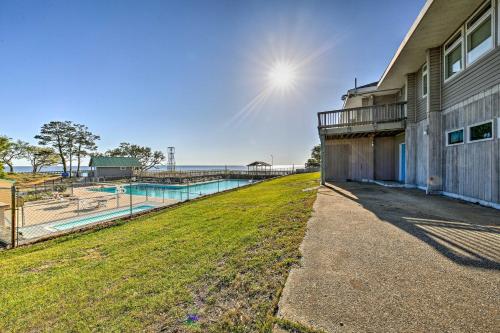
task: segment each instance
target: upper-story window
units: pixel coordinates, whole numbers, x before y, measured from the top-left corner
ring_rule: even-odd
[[[459,72],[463,69],[463,52],[462,31],[459,31],[446,43],[444,47],[445,73],[445,80],[450,78]]]
[[[422,68],[422,97],[426,97],[428,92],[428,68],[427,64],[424,64]]]
[[[493,27],[493,18],[491,1],[488,1],[484,6],[479,9],[465,25],[466,31],[466,53],[467,64],[471,64],[488,51],[493,48],[493,39],[492,35]]]

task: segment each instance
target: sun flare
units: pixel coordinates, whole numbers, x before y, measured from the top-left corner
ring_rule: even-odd
[[[296,78],[296,72],[294,67],[290,63],[284,62],[277,62],[271,69],[268,75],[268,78],[271,84],[275,88],[286,89],[291,87],[294,85]]]

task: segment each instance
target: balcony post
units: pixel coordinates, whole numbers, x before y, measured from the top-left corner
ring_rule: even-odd
[[[428,154],[427,161],[428,165],[427,170],[427,193],[437,193],[441,192],[443,188],[442,169],[443,140],[441,105],[441,80],[442,76],[441,55],[441,48],[437,47],[432,49],[427,49],[427,58],[429,83],[427,101],[428,131]]]
[[[325,148],[326,150],[325,143],[325,136],[320,131],[320,177],[321,185],[324,185],[326,176],[325,175],[325,163],[326,165],[325,156]]]

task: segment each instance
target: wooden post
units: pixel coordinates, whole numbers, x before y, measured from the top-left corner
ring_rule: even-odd
[[[15,186],[12,186],[11,189],[11,248],[14,248],[16,245],[16,190]]]

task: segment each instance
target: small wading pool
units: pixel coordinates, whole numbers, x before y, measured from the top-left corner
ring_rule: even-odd
[[[184,185],[145,184],[141,183],[122,186],[124,193],[134,195],[153,197],[157,198],[172,199],[181,201],[219,192],[247,185],[253,182],[250,180],[243,179],[241,180],[222,180],[196,184]],[[117,187],[115,186],[92,189],[96,191],[111,193],[117,193]]]
[[[51,226],[51,228],[55,229],[59,231],[65,230],[85,225],[92,223],[99,222],[115,218],[126,216],[130,214],[130,208],[124,208],[126,209],[117,210],[109,212],[104,212],[100,214],[88,217],[78,219]],[[141,205],[139,206],[132,207],[132,214],[141,212],[155,208],[155,206],[147,205]]]

